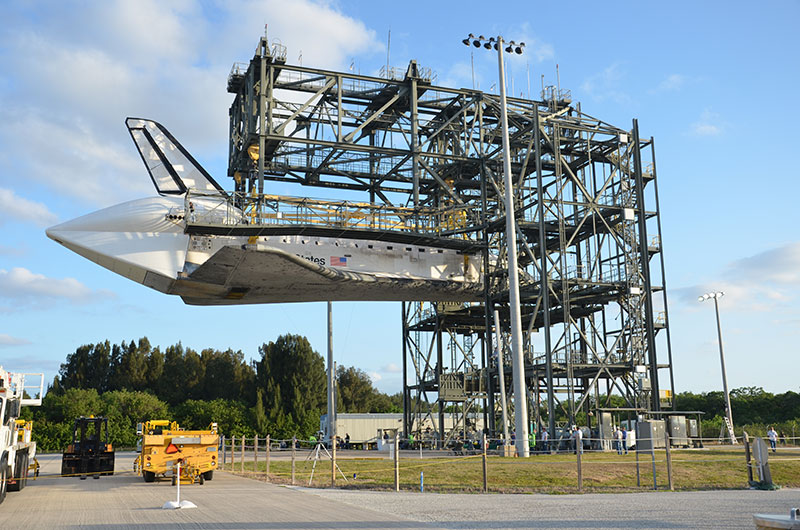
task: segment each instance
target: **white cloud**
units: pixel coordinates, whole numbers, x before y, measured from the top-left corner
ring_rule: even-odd
[[[6,334],[0,334],[0,346],[16,346],[32,344],[29,340],[21,338],[14,337],[10,335]]]
[[[15,247],[0,245],[0,256],[8,256],[18,258],[23,256],[28,253],[28,248],[25,246],[19,247]]]
[[[690,126],[690,132],[697,136],[717,136],[723,133],[725,129],[725,125],[718,114],[714,113],[707,109],[705,109],[701,114],[700,118]]]
[[[630,102],[631,98],[622,88],[623,83],[627,74],[623,68],[622,63],[613,63],[602,71],[595,74],[589,77],[582,83],[581,88],[588,96],[597,101],[601,101],[610,100],[620,104],[626,104]]]
[[[724,299],[727,306],[737,309],[763,312],[775,310],[777,306],[786,305],[794,300],[794,294],[800,284],[800,242],[795,242],[731,262],[721,274],[723,279],[717,282],[700,284],[672,290],[678,300],[690,306],[697,305],[699,296],[708,292],[721,291],[725,293]]]
[[[365,26],[362,22],[344,14],[336,8],[334,3],[325,1],[297,0],[288,3],[283,0],[239,0],[226,3],[222,30],[219,35],[223,39],[236,39],[237,45],[229,48],[241,47],[242,35],[251,35],[255,42],[248,43],[247,48],[253,48],[256,43],[255,39],[264,32],[264,24],[268,24],[268,36],[270,40],[277,39],[288,48],[287,62],[296,63],[301,50],[303,55],[303,65],[331,69],[345,69],[349,64],[350,57],[357,55],[385,52],[385,46],[376,39],[375,32]],[[249,59],[251,55],[235,57],[228,54],[225,61]],[[247,20],[242,20],[241,13],[248,13]]]
[[[655,87],[655,89],[651,90],[650,93],[667,92],[679,91],[687,82],[687,77],[680,74],[670,74]]]
[[[81,199],[101,207],[153,192],[148,177],[122,124],[126,116],[153,118],[166,126],[197,159],[224,160],[227,148],[228,110],[232,97],[225,91],[225,82],[232,62],[249,60],[267,21],[271,39],[280,39],[289,49],[289,63],[302,51],[304,65],[342,69],[351,56],[381,51],[373,31],[357,20],[341,13],[333,3],[309,1],[243,0],[221,3],[182,0],[166,3],[153,0],[120,0],[79,4],[5,4],[0,7],[6,30],[0,36],[0,110],[0,160],[9,167],[0,176],[0,186],[22,190],[8,181],[23,174],[29,186],[41,186],[62,196]]]
[[[796,242],[765,251],[758,254],[737,260],[730,264],[726,274],[735,279],[746,279],[750,281],[759,281],[781,286],[795,286],[800,285],[800,242]]]
[[[6,125],[0,132],[0,139],[6,147],[22,154],[19,163],[25,173],[49,190],[63,196],[78,198],[90,203],[105,206],[123,201],[132,197],[139,197],[152,192],[147,175],[132,145],[122,144],[119,140],[125,139],[121,121],[119,128],[118,141],[106,140],[102,129],[80,120],[70,123],[60,122],[49,116],[41,116],[34,113],[21,117],[12,112],[0,111],[0,117]],[[30,145],[26,138],[31,137],[48,137],[47,156],[34,156],[33,151],[42,147]]]
[[[372,381],[373,384],[376,384],[384,378],[377,372],[373,371],[372,372],[368,372],[368,375]]]
[[[18,267],[10,270],[0,269],[0,298],[11,300],[16,304],[25,305],[37,304],[49,300],[65,300],[71,303],[82,304],[97,300],[109,299],[114,298],[113,293],[105,290],[92,290],[74,278],[57,279],[34,273],[24,268]]]
[[[45,227],[56,223],[58,219],[56,215],[49,210],[44,204],[26,199],[16,195],[14,191],[6,188],[0,187],[0,225],[7,221],[26,222],[31,222],[39,226]]]
[[[390,363],[382,367],[382,371],[389,373],[399,373],[402,371],[400,366],[394,363]]]

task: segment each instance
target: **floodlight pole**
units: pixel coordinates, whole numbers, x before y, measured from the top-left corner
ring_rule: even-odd
[[[723,389],[725,394],[726,408],[726,412],[731,428],[733,428],[732,410],[730,400],[730,396],[728,388],[724,355],[723,341],[722,337],[718,301],[719,296],[713,296],[714,302],[718,336],[718,340],[721,366],[723,385]]]
[[[519,301],[519,281],[517,267],[517,250],[515,212],[509,143],[504,63],[504,43],[501,35],[497,39],[503,149],[506,221],[506,229],[509,287],[509,297],[511,324],[513,382],[515,403],[515,422],[517,454],[522,457],[529,457],[527,395],[525,381],[524,361],[522,347],[521,313]]]
[[[527,400],[521,321],[521,315],[519,299],[519,280],[517,266],[517,253],[515,212],[509,141],[504,61],[503,51],[511,51],[521,54],[525,44],[510,42],[510,47],[506,50],[503,36],[487,39],[471,35],[462,41],[466,45],[483,46],[487,49],[495,48],[498,53],[498,60],[504,171],[506,232],[509,285],[509,303],[511,331],[512,375],[515,405],[515,443],[518,455],[527,458],[530,454],[528,440],[529,436]]]
[[[721,366],[723,386],[726,408],[726,416],[732,432],[733,428],[732,412],[726,374],[726,368],[725,364],[723,343],[721,330],[720,317],[718,303],[718,299],[724,296],[724,292],[714,292],[705,294],[699,298],[700,301],[704,301],[710,298],[714,300],[715,311],[718,336],[718,340]]]
[[[335,414],[335,393],[334,389],[335,375],[335,370],[333,358],[333,333],[332,310],[332,302],[328,300],[327,305],[328,348],[327,357],[328,371],[327,392],[328,436],[328,440],[331,447],[335,444],[336,429]]]

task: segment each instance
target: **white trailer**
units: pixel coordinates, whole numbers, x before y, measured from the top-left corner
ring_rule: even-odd
[[[365,448],[373,448],[388,451],[389,447],[385,442],[384,435],[388,435],[388,440],[393,443],[395,432],[402,434],[403,424],[403,413],[338,413],[336,417],[335,435],[344,441],[349,434],[351,444]],[[438,437],[438,423],[437,418],[426,417],[411,433],[416,441],[425,444],[435,444]],[[463,424],[458,426],[458,439],[480,440],[480,433],[483,428],[483,417],[479,414],[469,414],[469,425],[465,433]],[[321,439],[329,440],[327,414],[322,414],[320,422]],[[449,414],[444,421],[445,433],[454,429],[453,419]]]
[[[30,464],[35,461],[36,443],[31,439],[32,431],[32,422],[19,419],[22,406],[40,406],[42,401],[44,377],[42,373],[14,373],[6,371],[0,365],[0,418],[3,422],[0,426],[0,504],[5,498],[7,491],[20,491],[26,486]],[[34,379],[37,383],[33,384]]]

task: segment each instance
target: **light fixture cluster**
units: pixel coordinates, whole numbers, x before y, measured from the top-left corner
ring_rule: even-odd
[[[468,46],[472,45],[477,48],[482,46],[487,49],[493,49],[498,50],[501,43],[505,46],[503,51],[510,53],[522,54],[525,46],[525,42],[516,43],[512,40],[507,43],[503,42],[501,37],[495,38],[491,36],[488,40],[482,35],[475,37],[471,32],[467,37],[461,41]]]
[[[724,296],[724,292],[719,291],[721,292],[714,292],[703,294],[702,296],[698,297],[698,301],[702,302],[710,299],[714,298],[718,299]]]

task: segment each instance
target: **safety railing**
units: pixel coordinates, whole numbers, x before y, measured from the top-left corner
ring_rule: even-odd
[[[219,196],[190,190],[186,195],[185,204],[188,224],[234,225],[299,225],[385,232],[411,232],[440,237],[465,238],[464,233],[469,233],[470,219],[477,215],[474,208],[463,206],[444,207],[439,209],[423,208],[417,209],[347,201],[335,201],[272,195],[258,195],[235,192],[222,201]]]

